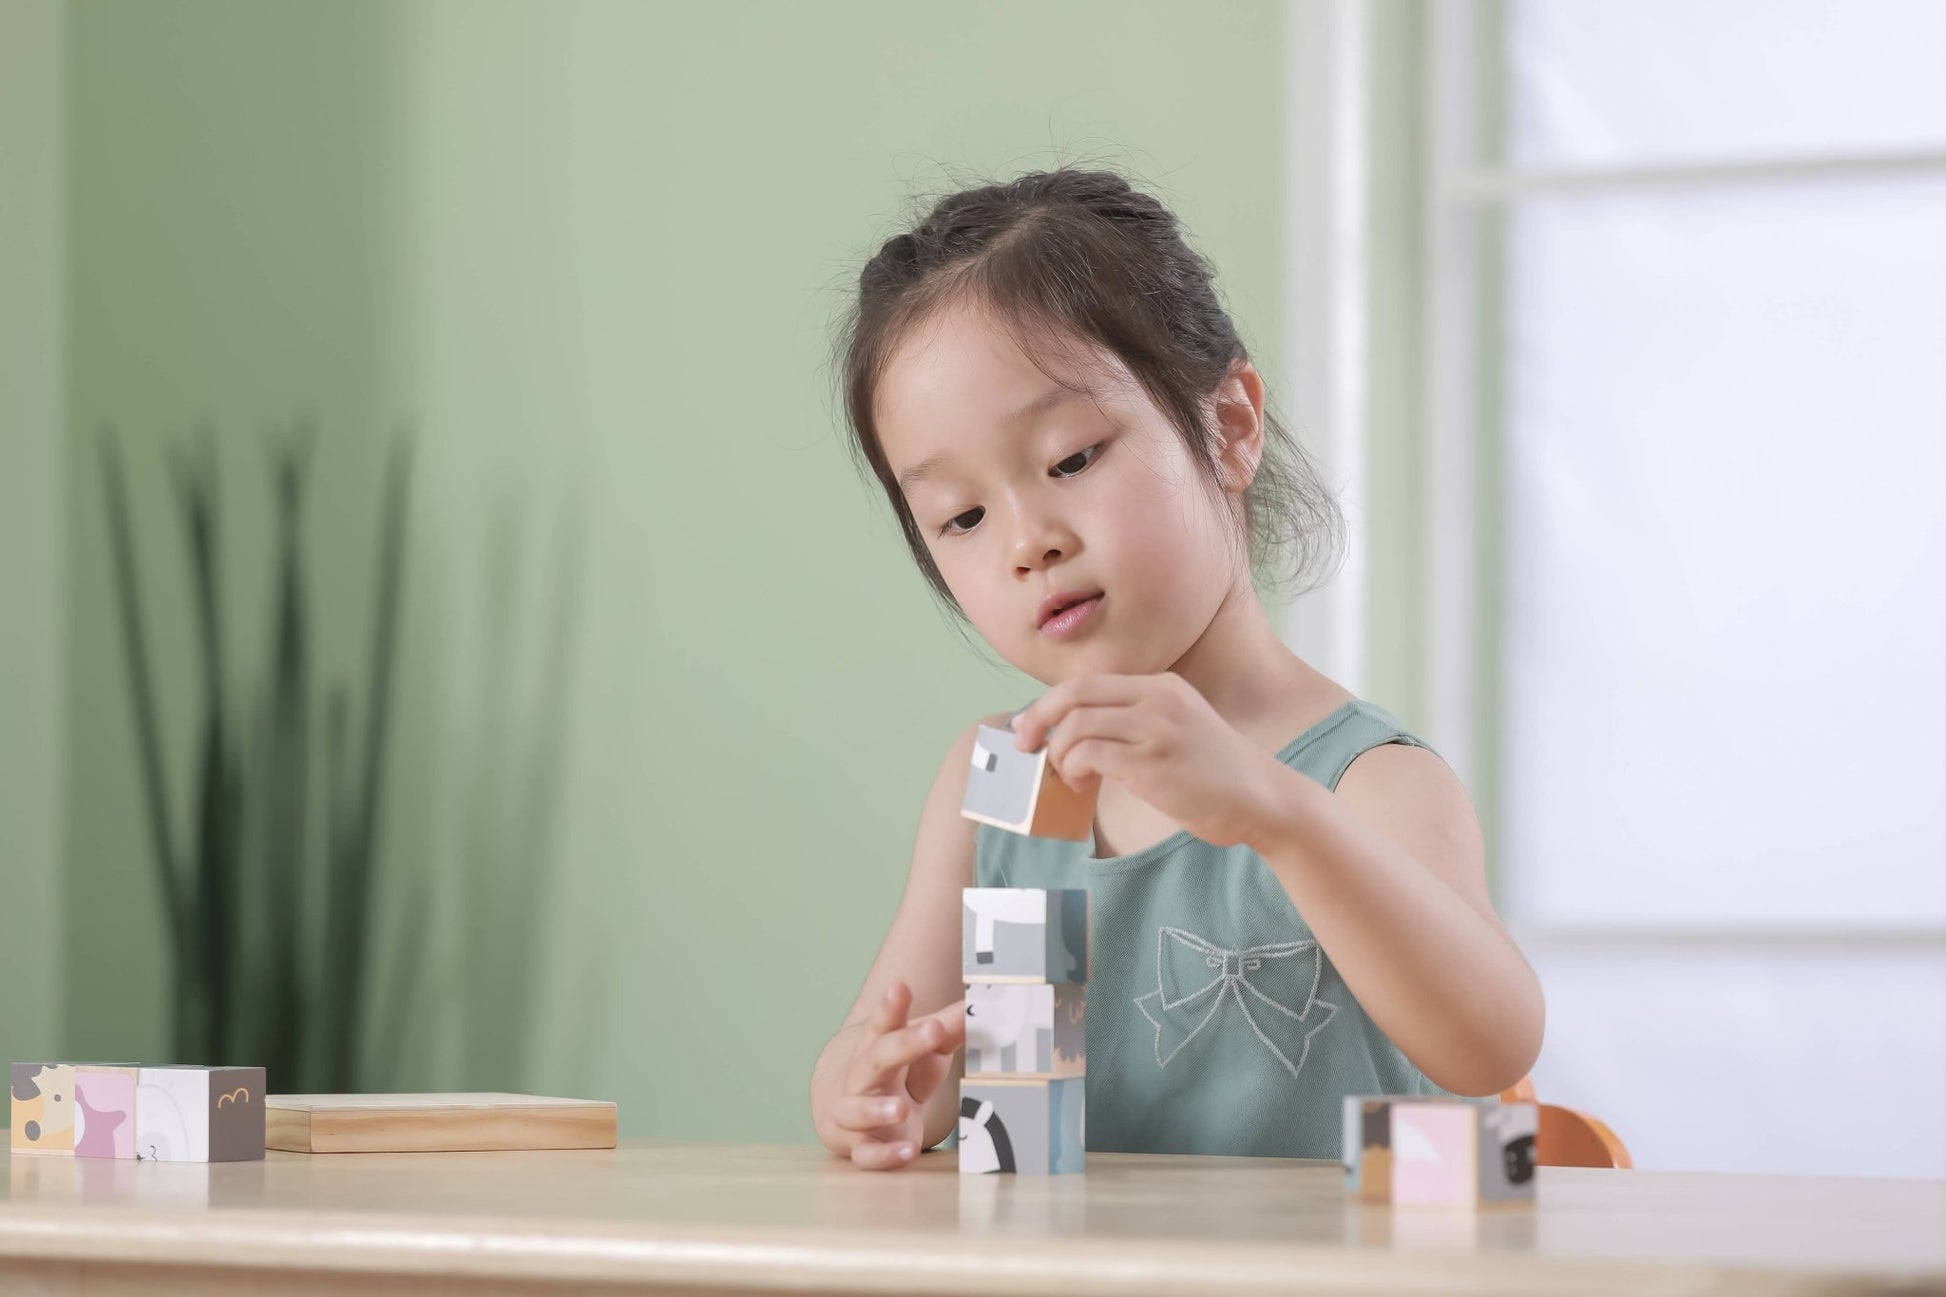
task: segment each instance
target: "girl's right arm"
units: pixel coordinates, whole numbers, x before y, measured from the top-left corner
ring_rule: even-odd
[[[962,733],[944,758],[924,806],[905,889],[888,934],[843,1025],[822,1050],[812,1071],[811,1100],[815,1130],[828,1148],[866,1170],[902,1167],[954,1131],[958,1113],[958,1051],[964,1040],[961,940],[962,889],[974,885],[975,824],[960,814],[977,725]],[[1009,719],[1004,714],[981,723],[1004,727]]]

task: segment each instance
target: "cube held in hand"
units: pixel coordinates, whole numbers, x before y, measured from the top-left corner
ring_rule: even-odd
[[[971,756],[962,808],[964,817],[1017,833],[1086,842],[1092,835],[1096,793],[1079,793],[1059,777],[1049,761],[1046,746],[1033,753],[1018,751],[1012,731],[980,725]]]

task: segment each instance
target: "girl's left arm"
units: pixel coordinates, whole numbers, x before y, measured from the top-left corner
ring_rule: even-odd
[[[1428,750],[1393,744],[1368,750],[1350,765],[1334,792],[1281,763],[1262,771],[1273,785],[1261,828],[1248,839],[1274,873],[1361,1005],[1394,1043],[1437,1085],[1460,1095],[1488,1095],[1511,1086],[1528,1072],[1540,1050],[1545,1010],[1539,981],[1495,913],[1486,890],[1483,841],[1471,803],[1454,771]]]

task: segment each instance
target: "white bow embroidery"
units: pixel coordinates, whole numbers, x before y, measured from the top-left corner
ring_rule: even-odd
[[[1181,928],[1163,927],[1158,931],[1158,989],[1134,1001],[1156,1029],[1155,1049],[1158,1065],[1165,1068],[1178,1051],[1205,1028],[1228,999],[1233,999],[1259,1040],[1295,1079],[1307,1056],[1310,1038],[1336,1015],[1337,1005],[1315,999],[1323,962],[1316,941],[1287,942],[1235,950],[1225,949]]]

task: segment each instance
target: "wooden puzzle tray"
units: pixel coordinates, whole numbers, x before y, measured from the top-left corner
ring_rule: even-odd
[[[616,1147],[617,1106],[610,1102],[496,1093],[271,1095],[266,1102],[267,1148],[300,1153],[349,1153],[597,1149]]]

